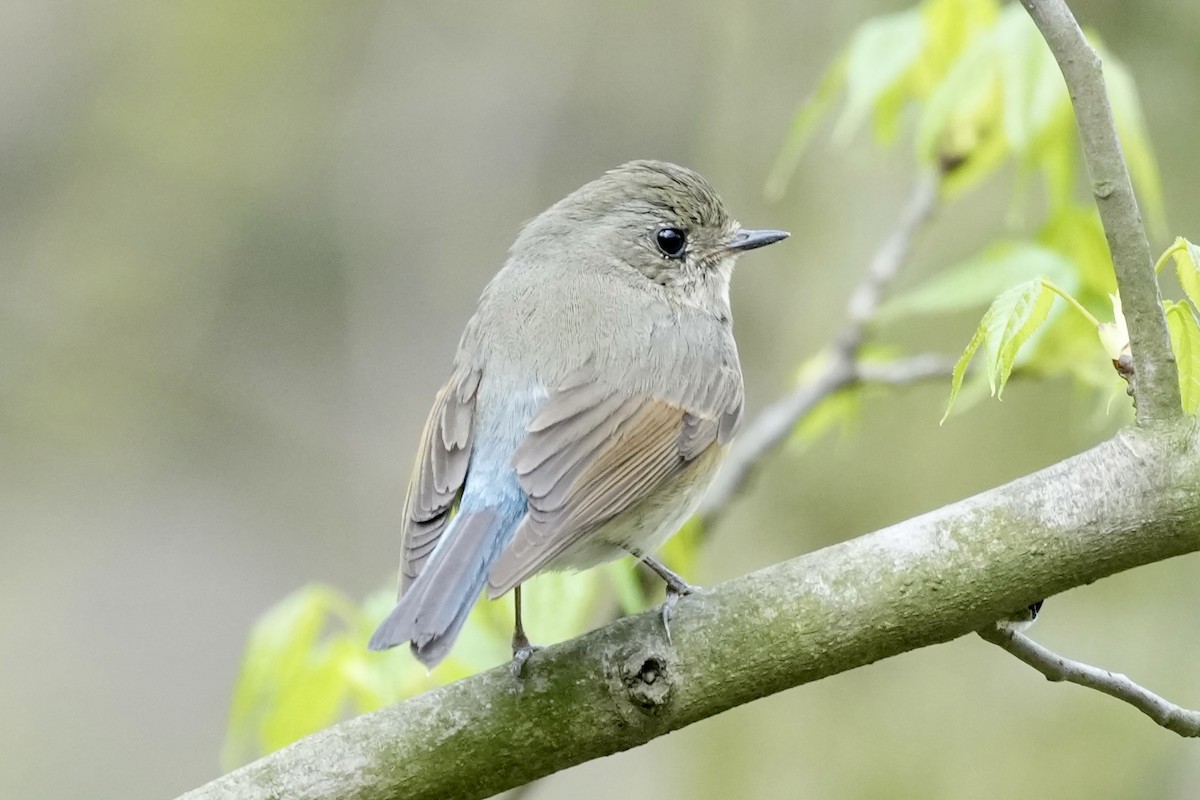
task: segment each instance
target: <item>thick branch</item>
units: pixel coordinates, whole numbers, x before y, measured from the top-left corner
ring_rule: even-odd
[[[503,666],[325,730],[184,796],[189,800],[290,798],[294,800],[484,797],[590,759],[624,750],[754,699],[920,647],[944,642],[977,630],[1028,602],[1140,565],[1200,549],[1200,441],[1194,428],[1128,431],[1094,449],[1006,485],[902,523],[763,570],[681,599],[672,618],[673,645],[666,642],[657,610],[631,617],[532,656],[521,684]]]
[[[1072,100],[1093,191],[1114,264],[1116,277],[1129,331],[1135,377],[1133,387],[1139,425],[1177,418],[1182,414],[1177,372],[1149,247],[1115,125],[1102,74],[1100,58],[1088,43],[1065,0],[1021,0],[1045,39],[1061,69]]]
[[[1041,673],[1050,681],[1064,681],[1091,688],[1131,704],[1161,726],[1186,737],[1200,737],[1200,712],[1183,708],[1151,692],[1123,675],[1068,659],[1058,655],[1004,623],[997,623],[977,631],[982,638],[1002,648]]]

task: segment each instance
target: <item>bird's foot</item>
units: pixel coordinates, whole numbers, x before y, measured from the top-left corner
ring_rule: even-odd
[[[518,681],[522,678],[524,666],[533,653],[544,648],[531,644],[526,636],[522,633],[513,635],[512,644],[513,657],[509,668],[512,674]]]
[[[679,597],[693,593],[693,587],[677,575],[674,575],[676,581],[667,580],[665,600],[661,607],[661,616],[668,644],[672,642],[669,623],[672,612],[678,601]]]

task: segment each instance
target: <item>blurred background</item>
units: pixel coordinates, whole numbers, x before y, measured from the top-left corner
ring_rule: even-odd
[[[882,154],[865,137],[837,149],[820,133],[783,203],[766,204],[761,187],[795,109],[854,28],[868,16],[909,6],[907,1],[692,3],[240,3],[4,3],[0,17],[0,798],[163,798],[216,777],[228,706],[248,628],[265,609],[304,582],[325,581],[357,598],[394,581],[398,519],[416,437],[466,319],[522,222],[603,170],[639,156],[676,160],[703,172],[747,225],[791,229],[793,240],[743,263],[732,293],[752,417],[840,327],[845,297],[896,217],[915,175],[908,141]],[[551,776],[530,797],[657,797],[1192,798],[1200,795],[1200,751],[1122,704],[1076,687],[1052,685],[999,650],[969,636],[763,700],[630,751]],[[1124,402],[1080,395],[1068,382],[1024,382],[938,427],[948,387],[936,384],[870,400],[852,430],[776,456],[725,518],[690,579],[708,585],[934,508],[1078,452],[1129,421]],[[1182,704],[1200,707],[1200,561],[1194,556],[1124,574],[1051,600],[1036,635],[1059,652],[1121,671]],[[1200,109],[1200,6],[1192,0],[1078,0],[1075,10],[1133,70],[1162,170],[1171,233],[1200,237],[1200,161],[1193,152]],[[1006,191],[981,190],[949,205],[920,241],[901,287],[966,256],[1003,231]],[[978,317],[883,332],[885,340],[960,353]]]

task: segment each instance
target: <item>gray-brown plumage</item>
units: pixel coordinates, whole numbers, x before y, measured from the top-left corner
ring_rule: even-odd
[[[451,379],[437,397],[424,432],[404,512],[400,602],[370,641],[375,650],[409,641],[418,657],[431,666],[444,657],[484,584],[495,598],[544,569],[581,568],[628,553],[649,554],[691,515],[737,427],[743,407],[742,378],[731,326],[728,289],[734,260],[740,252],[785,238],[781,231],[746,231],[728,217],[713,189],[695,172],[664,162],[641,161],[628,163],[574,192],[528,224],[511,249],[508,262],[486,288],[460,342]],[[513,646],[528,647],[519,628]]]

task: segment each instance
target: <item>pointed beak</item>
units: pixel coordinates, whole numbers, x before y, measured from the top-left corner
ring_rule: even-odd
[[[738,253],[766,246],[787,238],[790,234],[784,231],[764,229],[765,230],[742,230],[725,246],[727,251]]]

